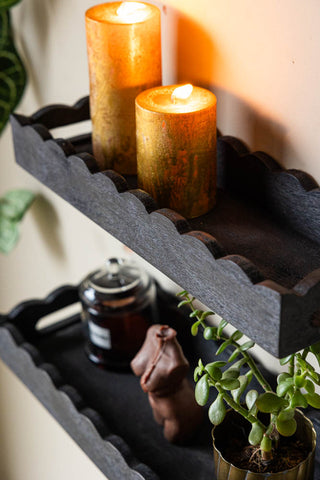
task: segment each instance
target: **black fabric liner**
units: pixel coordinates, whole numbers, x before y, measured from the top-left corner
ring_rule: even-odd
[[[131,449],[135,457],[148,466],[163,480],[214,480],[211,432],[211,425],[206,416],[203,424],[189,445],[183,446],[172,445],[165,440],[162,433],[162,427],[156,424],[146,395],[140,388],[139,379],[130,372],[104,370],[91,363],[85,353],[85,333],[79,317],[79,322],[65,328],[55,331],[51,329],[49,334],[38,337],[34,344],[41,356],[37,360],[43,369],[45,361],[49,371],[53,364],[61,374],[63,382],[73,386],[79,395],[77,401],[79,410],[84,405],[86,415],[92,409],[99,413],[104,422],[96,422],[96,426],[102,437],[108,436],[112,433],[124,439]],[[203,340],[201,334],[194,338],[190,334],[188,312],[176,309],[176,301],[160,293],[159,311],[160,323],[167,323],[178,330],[178,338],[191,365],[190,378],[199,357],[205,362],[211,361],[218,344]],[[320,439],[320,412],[309,410],[308,415],[312,420]],[[320,445],[316,450],[315,480],[320,480]],[[263,372],[271,384],[276,380],[267,372]],[[230,355],[230,351],[225,351],[223,355],[225,359]],[[35,360],[38,352],[32,351],[32,356]],[[50,372],[53,379],[55,374]],[[56,382],[60,383],[58,376]]]

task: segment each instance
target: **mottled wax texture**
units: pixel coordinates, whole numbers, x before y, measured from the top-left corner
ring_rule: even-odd
[[[140,94],[136,100],[137,148],[138,176],[139,187],[151,194],[157,201],[160,207],[168,207],[180,213],[187,218],[192,218],[205,214],[215,205],[216,181],[216,97],[206,89],[195,87],[189,99],[172,104],[171,95],[176,86],[157,87]]]
[[[134,14],[123,18],[116,13],[122,2],[115,2],[98,5],[91,8],[86,12],[86,27],[90,82],[90,107],[92,123],[93,151],[101,169],[112,169],[124,174],[136,174],[136,166],[135,105],[135,97],[142,91],[151,87],[161,84],[161,49],[160,12],[158,8],[152,5],[144,4],[146,10],[145,15],[141,16],[141,9],[137,14],[137,21],[134,21]]]

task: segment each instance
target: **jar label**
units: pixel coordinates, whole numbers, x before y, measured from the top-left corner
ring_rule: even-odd
[[[99,326],[89,320],[88,322],[89,332],[89,336],[92,343],[97,346],[106,349],[111,349],[111,339],[110,330]]]

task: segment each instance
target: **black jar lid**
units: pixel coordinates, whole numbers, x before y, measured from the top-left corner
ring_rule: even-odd
[[[101,304],[105,307],[113,308],[113,309],[127,306],[131,303],[139,302],[146,296],[148,291],[154,283],[147,273],[130,260],[119,258],[109,258],[106,262],[104,267],[89,274],[80,285],[80,299],[89,306]]]

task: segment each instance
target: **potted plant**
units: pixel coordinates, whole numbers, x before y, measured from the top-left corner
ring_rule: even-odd
[[[254,342],[250,340],[241,343],[242,334],[238,329],[229,337],[224,334],[224,329],[228,323],[222,319],[217,327],[207,323],[207,318],[215,312],[198,310],[194,305],[194,298],[184,291],[177,294],[183,298],[178,307],[189,305],[192,311],[190,315],[195,321],[191,328],[192,335],[197,335],[200,327],[206,340],[214,340],[220,342],[216,356],[230,352],[224,361],[218,358],[210,363],[204,365],[201,358],[194,372],[195,388],[195,397],[198,404],[203,406],[208,403],[211,386],[216,390],[216,398],[212,401],[208,411],[209,419],[214,426],[213,433],[215,472],[218,480],[229,478],[240,480],[261,480],[265,478],[312,480],[316,435],[311,422],[302,413],[299,409],[309,407],[320,409],[320,395],[316,393],[315,386],[320,384],[320,376],[309,362],[309,356],[313,355],[320,365],[320,342],[305,349],[280,360],[280,365],[287,365],[287,371],[278,375],[275,389],[267,382],[250,353],[250,349],[254,346]],[[261,388],[261,392],[249,387],[254,377]]]

